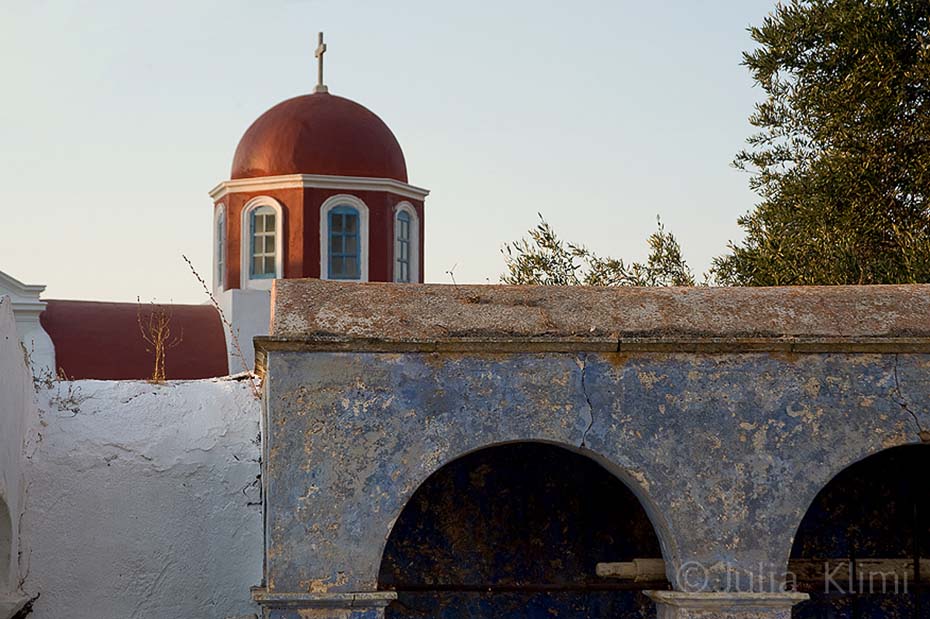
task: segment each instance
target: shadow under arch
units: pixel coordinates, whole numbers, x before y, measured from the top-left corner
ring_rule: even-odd
[[[820,490],[809,506],[796,531],[788,565],[789,579],[797,582],[797,589],[811,594],[811,600],[795,607],[791,616],[796,619],[853,618],[915,619],[930,617],[930,571],[920,569],[920,559],[930,559],[930,445],[911,444],[889,448],[867,456],[841,469]]]
[[[666,582],[621,582],[595,576],[595,564],[604,561],[622,561],[662,555],[658,534],[637,493],[622,479],[589,452],[547,442],[522,441],[493,444],[458,456],[431,473],[411,495],[393,525],[383,549],[378,580],[378,589],[397,590],[399,599],[388,608],[386,616],[394,619],[426,616],[447,619],[470,617],[571,618],[608,616],[626,619],[655,617],[654,605],[640,590],[669,587]]]

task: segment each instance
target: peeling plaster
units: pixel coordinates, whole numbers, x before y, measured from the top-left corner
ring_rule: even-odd
[[[675,565],[694,560],[710,569],[709,590],[724,586],[724,563],[752,573],[760,565],[785,565],[798,520],[818,490],[844,465],[889,446],[918,440],[912,418],[887,396],[888,356],[829,353],[789,357],[760,353],[737,354],[647,353],[629,355],[621,367],[607,354],[310,353],[272,352],[270,356],[269,441],[273,456],[269,463],[269,579],[283,592],[311,581],[325,582],[331,591],[368,590],[374,586],[383,540],[409,496],[429,474],[456,457],[482,447],[514,441],[540,441],[584,448],[633,486],[659,531],[666,558]],[[901,376],[924,370],[928,356],[900,355]],[[908,383],[914,398],[930,399],[930,384],[925,380]],[[320,522],[341,523],[337,528],[309,529],[302,523],[307,514],[316,514]],[[345,584],[336,584],[335,572],[345,573]],[[293,398],[298,393],[316,393],[316,398]]]

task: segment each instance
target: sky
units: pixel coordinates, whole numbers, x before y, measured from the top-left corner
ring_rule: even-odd
[[[745,174],[729,165],[752,131],[747,119],[761,94],[740,62],[753,44],[746,29],[772,10],[776,0],[546,2],[542,1],[399,2],[321,1],[161,1],[157,2],[0,0],[0,216],[0,270],[30,284],[47,284],[46,298],[201,303],[205,295],[181,258],[184,253],[205,276],[212,267],[212,202],[207,192],[228,175],[236,144],[250,123],[273,104],[314,89],[316,32],[324,30],[328,47],[325,69],[329,90],[373,109],[393,130],[405,153],[410,183],[432,190],[426,202],[425,277],[428,282],[455,282],[496,283],[504,269],[501,245],[525,235],[542,214],[562,237],[606,255],[641,260],[658,215],[677,238],[698,277],[740,232],[736,219],[756,204]]]

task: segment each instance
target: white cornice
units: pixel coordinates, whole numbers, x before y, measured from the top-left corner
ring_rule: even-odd
[[[46,303],[40,300],[40,295],[45,289],[45,285],[31,285],[25,284],[0,270],[0,296],[10,296],[14,312],[23,314],[32,313],[37,315],[45,309]]]
[[[429,194],[429,190],[414,186],[397,180],[385,178],[323,175],[293,174],[287,175],[237,179],[221,182],[208,193],[215,202],[230,194],[250,192],[263,192],[268,190],[302,188],[328,189],[352,191],[380,191],[389,192],[409,199],[422,200]]]

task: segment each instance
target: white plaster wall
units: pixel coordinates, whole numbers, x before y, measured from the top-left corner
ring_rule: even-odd
[[[218,303],[236,330],[245,363],[249,371],[254,368],[254,337],[268,335],[270,330],[270,290],[229,289],[216,296]],[[228,329],[226,329],[227,348],[229,355],[229,370],[234,373],[244,371],[243,362],[237,355]]]
[[[29,355],[29,359],[32,366],[31,370],[40,376],[46,374],[53,376],[57,374],[54,345],[50,337],[41,325],[38,316],[26,314],[27,315],[17,315],[17,327],[21,340]]]
[[[175,381],[163,386],[134,381],[78,381],[57,383],[39,392],[40,430],[26,451],[29,486],[24,532],[31,546],[26,591],[41,594],[29,619],[204,619],[249,616],[258,611],[250,600],[249,587],[260,583],[263,557],[259,482],[259,432],[260,406],[245,381],[231,377],[199,381]]]
[[[54,345],[51,339],[40,324],[40,316],[47,306],[39,297],[45,289],[44,285],[27,285],[0,270],[0,297],[6,296],[11,299],[18,333],[30,356],[30,362],[36,374],[55,374],[56,370]]]
[[[18,590],[21,572],[18,556],[22,547],[19,534],[20,518],[23,508],[25,483],[24,479],[23,448],[27,428],[34,422],[36,414],[35,394],[31,374],[26,365],[25,355],[15,323],[10,297],[0,297],[0,498],[7,509],[0,509],[0,525],[0,619],[4,619],[12,614],[25,600]]]

